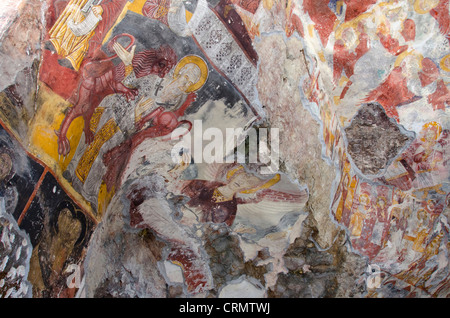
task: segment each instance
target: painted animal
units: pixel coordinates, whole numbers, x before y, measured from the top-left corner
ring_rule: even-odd
[[[56,132],[58,139],[58,154],[65,156],[70,152],[70,145],[66,135],[73,120],[79,116],[83,116],[84,122],[85,143],[90,144],[93,140],[93,133],[90,128],[90,121],[94,111],[106,96],[113,94],[121,94],[129,100],[133,100],[138,95],[138,90],[131,88],[125,86],[122,82],[125,78],[125,66],[123,62],[115,66],[112,61],[118,55],[114,55],[104,59],[88,61],[81,70],[80,79],[77,86],[69,100],[73,106],[68,111],[60,126],[60,130]],[[163,45],[157,49],[148,49],[137,53],[133,58],[132,62],[133,70],[137,78],[152,74],[156,74],[162,78],[169,72],[176,63],[177,57],[173,49],[167,45]],[[134,37],[128,34],[121,34],[114,37],[108,44],[108,49],[112,51],[113,44],[122,36],[128,37],[131,41],[126,48],[128,50],[134,43]]]

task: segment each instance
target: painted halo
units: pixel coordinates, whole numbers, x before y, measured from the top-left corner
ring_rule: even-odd
[[[188,93],[195,91],[202,87],[206,81],[208,77],[208,68],[206,63],[201,57],[194,55],[190,55],[183,57],[178,63],[175,68],[173,77],[176,79],[178,77],[181,70],[186,65],[191,63],[197,65],[199,68],[201,73],[200,78],[197,82],[191,85],[186,91]]]

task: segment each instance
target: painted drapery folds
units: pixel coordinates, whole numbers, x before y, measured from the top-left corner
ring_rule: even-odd
[[[0,183],[0,296],[5,297],[450,297],[449,231],[450,227],[449,118],[450,94],[450,9],[448,0],[355,1],[351,0],[24,0],[0,5],[6,16],[0,18]]]

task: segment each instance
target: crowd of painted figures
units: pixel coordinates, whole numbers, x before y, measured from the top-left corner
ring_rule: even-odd
[[[449,0],[360,1],[354,0],[228,0],[213,1],[149,0],[49,0],[39,77],[40,93],[35,117],[30,122],[31,140],[16,140],[15,128],[3,116],[0,155],[1,211],[14,218],[1,217],[2,258],[0,284],[2,296],[74,297],[79,287],[69,283],[71,265],[83,263],[91,235],[108,210],[108,205],[116,193],[129,199],[130,226],[137,228],[149,228],[171,246],[167,260],[182,267],[188,293],[199,293],[211,287],[211,279],[201,246],[194,234],[202,223],[225,224],[260,249],[278,239],[273,234],[275,227],[289,242],[289,234],[308,198],[308,192],[278,172],[267,176],[251,165],[232,163],[205,169],[193,161],[189,153],[181,151],[177,165],[170,160],[173,141],[172,132],[177,128],[192,129],[194,119],[210,119],[210,127],[225,121],[233,128],[243,128],[255,119],[264,117],[255,95],[259,57],[252,43],[263,36],[262,24],[266,15],[281,16],[285,38],[296,37],[302,41],[307,57],[308,74],[299,74],[299,86],[305,107],[316,113],[321,124],[324,157],[336,170],[338,176],[331,192],[330,217],[347,232],[353,250],[379,266],[394,279],[413,286],[432,296],[450,294],[449,245],[449,131],[450,25]],[[344,130],[360,106],[368,102],[380,104],[391,122],[415,133],[415,137],[386,166],[381,175],[365,176],[356,168],[347,150]],[[186,199],[180,219],[172,218],[168,203],[159,196],[166,192]],[[162,190],[139,182],[143,173],[162,175],[168,184]],[[268,213],[275,205],[280,212],[273,223],[254,225],[254,215]],[[275,275],[282,255],[281,251],[273,262]],[[28,269],[29,286],[23,276]]]

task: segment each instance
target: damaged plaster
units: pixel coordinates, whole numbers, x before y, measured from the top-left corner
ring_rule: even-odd
[[[284,298],[448,297],[450,292],[449,261],[449,134],[450,18],[448,1],[405,0],[401,1],[223,0],[206,1],[108,0],[90,5],[86,0],[25,0],[4,3],[0,23],[0,161],[0,195],[2,204],[0,294],[5,297],[219,298],[223,297]]]

